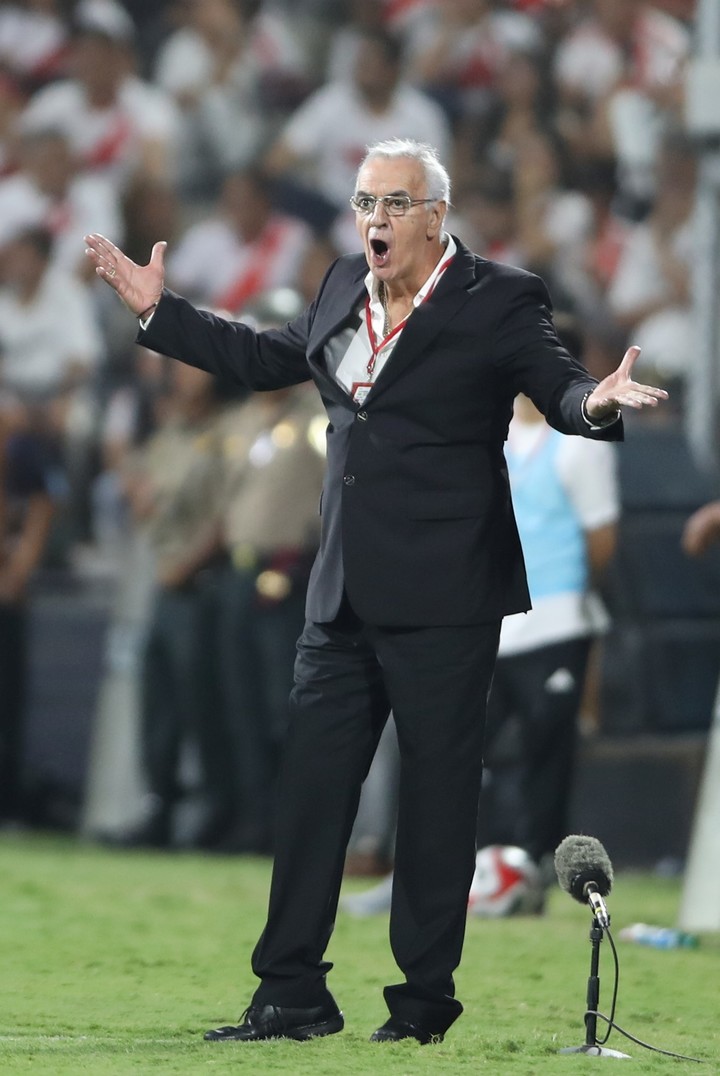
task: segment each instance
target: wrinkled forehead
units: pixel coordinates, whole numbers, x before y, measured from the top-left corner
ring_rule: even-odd
[[[377,195],[391,193],[406,192],[413,197],[425,196],[425,175],[421,164],[413,158],[401,157],[394,158],[376,157],[368,160],[359,170],[356,182],[356,191]]]

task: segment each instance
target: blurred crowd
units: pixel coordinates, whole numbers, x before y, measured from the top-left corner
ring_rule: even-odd
[[[48,561],[80,572],[117,567],[120,551],[139,534],[152,552],[153,577],[141,668],[142,754],[151,808],[129,840],[163,847],[172,841],[183,742],[192,736],[209,796],[194,839],[203,846],[262,851],[272,846],[266,823],[307,571],[317,542],[325,428],[317,399],[302,388],[257,399],[135,346],[135,321],[90,273],[82,236],[100,231],[144,263],[155,241],[168,240],[167,284],[196,303],[266,327],[287,321],[313,297],[331,260],[359,246],[348,201],[365,147],[380,139],[402,135],[434,144],[449,166],[454,186],[448,228],[479,254],[538,272],[549,285],[557,309],[581,326],[586,366],[600,378],[613,369],[629,341],[642,346],[639,378],[672,388],[673,408],[683,408],[697,155],[684,130],[684,80],[692,45],[693,0],[124,0],[9,0],[0,7],[0,410],[5,497],[0,607],[14,610],[9,630],[22,650],[24,593],[35,570]],[[4,762],[9,774],[18,755],[20,700],[6,720]],[[19,810],[8,790],[1,814],[12,818]]]

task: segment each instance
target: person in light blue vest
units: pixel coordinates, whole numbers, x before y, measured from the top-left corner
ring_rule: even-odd
[[[528,397],[518,396],[505,450],[515,511],[524,554],[533,610],[504,618],[498,660],[491,694],[486,759],[487,763],[478,842],[521,846],[540,864],[552,853],[563,836],[574,769],[578,721],[592,640],[607,628],[607,614],[592,588],[614,551],[619,506],[613,446],[567,438],[550,428]]]

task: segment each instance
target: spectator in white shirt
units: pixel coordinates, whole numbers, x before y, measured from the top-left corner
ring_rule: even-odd
[[[101,357],[102,343],[96,325],[87,288],[66,271],[51,268],[52,236],[46,229],[34,228],[23,232],[4,248],[1,267],[0,308],[0,381],[2,387],[29,401],[48,400],[57,397],[87,378]]]
[[[491,0],[445,0],[433,8],[434,19],[423,25],[414,38],[408,77],[441,101],[454,122],[481,113],[492,103],[498,77],[512,52],[519,51],[533,51],[541,46],[542,40],[538,27],[532,19],[517,11],[509,10],[507,5],[497,5]]]
[[[574,285],[594,223],[592,204],[584,194],[567,186],[563,172],[563,161],[560,150],[553,139],[537,131],[519,140],[515,149],[513,173],[518,240],[525,259],[525,266],[551,282],[555,293],[566,296],[573,293]]]
[[[347,191],[352,190],[356,171],[368,145],[390,137],[409,138],[434,145],[441,157],[448,157],[450,130],[441,108],[425,94],[408,84],[402,77],[402,53],[398,39],[378,31],[364,34],[354,65],[352,81],[326,84],[309,96],[293,115],[266,157],[266,165],[273,174],[290,181],[298,196],[292,203],[299,213],[305,211],[313,224],[326,224],[343,213],[342,224],[337,230],[335,240],[339,248],[345,251],[358,249],[353,215],[349,209]]]
[[[644,0],[592,0],[586,13],[560,43],[555,55],[555,74],[562,105],[562,122],[565,136],[580,155],[615,156],[618,166],[618,178],[629,216],[639,217],[646,210],[655,190],[655,169],[662,135],[669,122],[681,115],[684,98],[684,67],[690,51],[690,37],[683,24]]]
[[[276,109],[287,93],[294,107],[297,102],[297,87],[306,85],[303,54],[285,24],[253,10],[259,5],[243,0],[190,0],[186,8],[186,24],[173,33],[160,48],[156,61],[155,82],[176,101],[182,115],[180,166],[180,179],[185,196],[192,199],[207,197],[214,192],[223,173],[249,164],[269,137]]]
[[[428,33],[436,26],[438,5],[437,0],[348,0],[344,21],[330,36],[324,60],[325,81],[351,81],[359,49],[364,35],[369,32],[389,32],[402,42],[404,57],[413,56],[416,42],[426,42]]]
[[[75,14],[75,31],[68,57],[69,77],[47,86],[34,96],[24,113],[25,121],[33,127],[52,127],[62,129],[84,170],[108,177],[121,192],[137,177],[149,176],[166,179],[175,175],[178,119],[173,100],[161,90],[134,75],[133,23],[122,9],[110,18],[104,8],[81,4]]]
[[[56,77],[60,72],[68,37],[68,30],[60,0],[22,0],[3,4],[0,8],[0,64],[28,93]]]
[[[259,294],[273,288],[296,286],[303,261],[314,241],[311,229],[298,219],[277,211],[273,203],[272,186],[267,176],[256,168],[248,168],[227,177],[223,185],[218,212],[191,226],[179,242],[168,262],[168,277],[172,286],[184,294],[192,295],[197,301],[238,313]]]
[[[87,286],[66,270],[51,267],[52,235],[45,229],[26,230],[5,248],[0,265],[0,387],[10,399],[14,399],[23,425],[43,433],[58,443],[68,481],[67,520],[64,532],[70,540],[83,537],[96,418],[91,378],[103,354],[102,340],[96,324]]]
[[[672,381],[680,388],[687,375],[687,341],[692,335],[692,315],[690,293],[692,264],[695,256],[694,213],[697,163],[694,149],[681,134],[665,141],[658,169],[658,186],[652,210],[647,218],[630,229],[614,276],[608,292],[608,304],[615,323],[632,337],[632,342],[642,348],[640,366],[654,372],[665,383]]]
[[[24,130],[19,141],[18,156],[20,167],[14,174],[0,180],[0,246],[28,227],[46,227],[54,235],[53,264],[88,277],[84,255],[78,252],[82,238],[97,219],[102,219],[112,235],[121,237],[123,233],[120,210],[116,194],[111,184],[102,176],[79,172],[76,159],[63,132],[58,129]]]

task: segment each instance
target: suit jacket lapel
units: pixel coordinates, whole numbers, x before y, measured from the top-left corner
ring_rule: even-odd
[[[308,361],[314,380],[323,394],[347,405],[354,406],[350,396],[327,370],[322,352],[328,340],[342,329],[351,314],[361,302],[366,293],[364,279],[367,273],[367,266],[363,257],[357,271],[346,286],[342,296],[342,300],[328,304],[328,309],[324,316],[316,318],[309,342]]]
[[[368,397],[374,399],[387,389],[434,341],[467,300],[470,287],[475,283],[475,259],[466,247],[458,242],[458,248],[455,256],[429,298],[412,312],[389,359],[380,374]]]
[[[456,239],[458,248],[456,254],[429,299],[414,310],[402,332],[391,356],[367,398],[373,399],[386,390],[433,342],[467,300],[470,287],[475,283],[475,259],[468,249]],[[366,294],[364,280],[367,273],[367,265],[362,257],[350,279],[344,285],[342,295],[321,307],[314,323],[309,343],[308,362],[316,383],[323,394],[345,405],[355,406],[349,395],[326,369],[323,357],[323,349],[328,340],[341,329],[351,313],[361,302]]]

